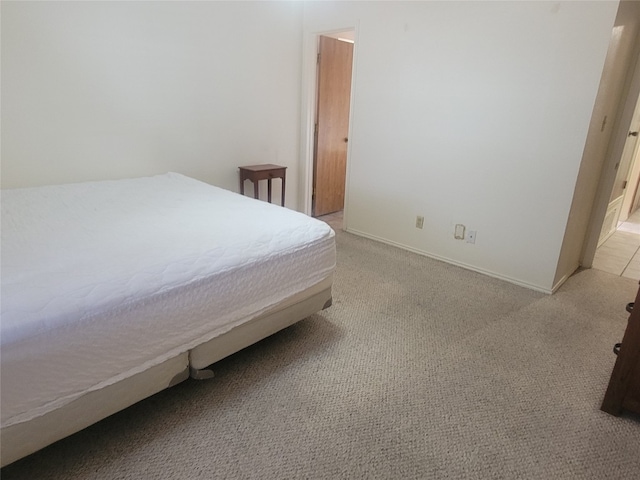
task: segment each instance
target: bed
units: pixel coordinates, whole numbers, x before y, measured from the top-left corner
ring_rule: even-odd
[[[230,192],[175,173],[151,177],[9,190],[2,190],[1,381],[1,455],[2,467],[185,379],[211,377],[209,365],[330,305],[335,258],[335,234],[327,224],[294,211]]]

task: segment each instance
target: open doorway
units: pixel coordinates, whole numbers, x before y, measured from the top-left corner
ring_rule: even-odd
[[[349,130],[354,41],[354,30],[347,30],[318,36],[317,43],[318,47],[315,94],[316,99],[313,144],[311,210],[312,216],[317,217],[329,215],[342,218],[345,201]]]
[[[640,2],[620,2],[613,28],[583,155],[582,178],[579,186],[576,207],[572,209],[574,227],[585,220],[587,212],[590,217],[583,237],[579,239],[580,229],[575,228],[575,237],[567,236],[567,255],[562,259],[564,263],[558,272],[555,289],[567,277],[566,273],[573,268],[572,255],[577,254],[577,249],[572,249],[571,245],[582,245],[578,264],[584,268],[592,268],[598,247],[616,231],[618,225],[630,212],[626,191],[635,191],[635,179],[629,176],[631,160],[627,154],[626,166],[623,158],[625,150],[631,151],[628,140],[636,138],[628,133],[635,131],[632,124],[640,92]],[[558,278],[564,273],[564,278]]]
[[[621,155],[616,164],[617,171],[609,199],[607,210],[598,242],[598,247],[605,243],[616,231],[620,225],[626,221],[634,212],[637,208],[639,199],[637,193],[640,175],[640,162],[636,161],[638,150],[638,132],[640,128],[640,95],[635,102],[635,108],[625,140]]]
[[[637,99],[635,109],[625,145],[621,162],[621,169],[627,161],[629,165],[624,168],[628,172],[621,185],[624,191],[622,205],[618,225],[626,220],[639,209],[640,203],[640,195],[637,193],[640,186],[640,141],[639,137],[640,125],[640,94]],[[613,191],[612,197],[616,194]],[[617,185],[614,184],[614,190]]]
[[[638,208],[640,201],[640,142],[638,138],[640,127],[640,95],[636,99],[634,112],[625,140],[621,158],[619,159],[617,175],[609,198],[609,202],[592,265],[593,268],[616,275],[634,279],[640,279],[640,212]]]

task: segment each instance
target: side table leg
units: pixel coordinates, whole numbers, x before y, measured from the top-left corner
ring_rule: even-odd
[[[259,198],[259,184],[258,180],[253,180],[254,186],[254,198],[257,199]]]
[[[281,195],[282,201],[281,199],[281,204],[284,208],[285,204],[285,180],[286,174],[283,174],[282,179],[282,190]]]
[[[267,181],[268,183],[268,202],[271,203],[272,193],[272,181],[270,177]]]

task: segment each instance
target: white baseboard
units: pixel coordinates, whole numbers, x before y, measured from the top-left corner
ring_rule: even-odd
[[[411,247],[406,245],[373,235],[349,228],[344,230],[349,233],[403,249],[424,256],[431,258],[469,270],[473,271],[536,291],[547,294],[552,294],[562,283],[559,283],[552,289],[533,284],[488,270],[480,268],[445,257]],[[566,279],[560,280],[563,283]]]

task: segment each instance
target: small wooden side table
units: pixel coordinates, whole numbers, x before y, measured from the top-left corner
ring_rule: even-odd
[[[240,175],[240,193],[244,195],[244,184],[245,180],[250,180],[254,185],[254,198],[259,199],[259,180],[268,180],[268,202],[271,203],[272,185],[272,178],[281,178],[282,182],[281,201],[281,205],[285,206],[285,195],[286,167],[272,164],[261,164],[259,165],[243,166],[239,167]]]

